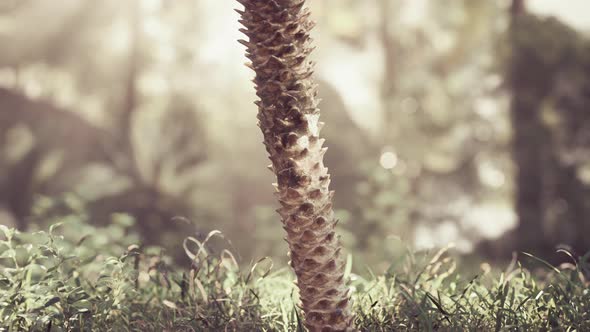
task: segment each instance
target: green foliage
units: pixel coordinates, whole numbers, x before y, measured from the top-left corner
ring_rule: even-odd
[[[393,265],[385,275],[375,277],[370,281],[358,281],[356,292],[358,324],[361,330],[464,331],[558,331],[587,330],[590,326],[590,285],[582,272],[588,273],[588,264],[572,265],[559,269],[541,261],[547,267],[536,276],[518,264],[499,274],[490,271],[489,264],[482,264],[483,273],[467,278],[455,272],[457,261],[445,256],[445,248],[433,255],[408,255],[398,268]]]
[[[413,227],[410,216],[415,213],[417,202],[411,199],[411,183],[409,179],[396,174],[379,166],[375,167],[366,166],[367,179],[357,186],[358,203],[353,213],[356,217],[354,221],[345,225],[353,230],[357,258],[369,266],[386,268],[391,260],[399,259],[404,250],[404,243],[411,243],[413,239]],[[356,268],[363,268],[361,265]]]
[[[272,272],[266,259],[259,261],[246,273],[240,273],[235,259],[229,251],[223,250],[214,256],[209,244],[213,237],[219,236],[219,232],[211,232],[203,242],[191,237],[186,239],[183,247],[191,262],[191,268],[186,271],[172,266],[171,261],[158,247],[141,248],[130,243],[138,239],[133,235],[124,235],[132,224],[123,216],[118,216],[113,223],[103,228],[94,228],[76,219],[51,226],[48,232],[22,233],[2,225],[3,239],[0,243],[0,288],[0,331],[89,331],[98,330],[121,331],[158,331],[166,329],[181,330],[212,330],[242,327],[258,331],[271,325],[282,330],[293,330],[297,321],[293,305],[282,300],[293,297],[292,282],[284,277],[284,271]],[[262,311],[262,307],[274,309]]]
[[[95,228],[75,219],[51,226],[47,232],[22,233],[1,225],[0,243],[0,331],[89,331],[94,330],[127,331],[135,330],[148,331],[213,331],[220,330],[243,331],[293,331],[301,329],[299,313],[296,309],[296,290],[288,269],[274,270],[271,260],[263,259],[245,268],[240,268],[231,252],[210,244],[216,238],[223,238],[219,232],[213,231],[202,241],[192,237],[185,239],[183,247],[192,264],[189,269],[176,268],[159,248],[133,245],[136,237],[128,232],[129,220],[121,216],[114,223],[102,228]],[[501,273],[492,272],[485,262],[479,275],[462,277],[456,270],[457,262],[443,249],[436,253],[416,254],[410,253],[395,261],[383,275],[371,275],[366,278],[347,272],[351,280],[357,327],[364,331],[418,330],[516,331],[524,330],[583,331],[590,329],[590,292],[588,255],[577,264],[564,265],[558,269],[533,257],[526,257],[545,267],[533,274],[516,263]]]

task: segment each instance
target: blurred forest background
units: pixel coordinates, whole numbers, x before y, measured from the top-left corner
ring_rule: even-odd
[[[358,261],[379,270],[404,253],[406,244],[419,250],[454,243],[460,252],[473,252],[489,259],[510,259],[513,250],[524,250],[553,260],[556,246],[566,245],[580,255],[590,249],[590,14],[590,3],[585,0],[476,1],[380,0],[326,0],[310,2],[317,25],[315,30],[317,71],[328,150],[326,164],[330,168],[344,244]],[[232,243],[244,263],[267,255],[284,262],[287,249],[272,192],[273,174],[266,169],[267,159],[257,123],[252,74],[245,66],[244,47],[236,41],[240,36],[236,1],[207,0],[173,1],[155,0],[63,0],[58,4],[43,0],[0,0],[0,223],[27,229],[45,228],[48,223],[74,216],[102,226],[114,219],[129,223],[130,215],[146,243],[162,245],[177,255],[184,237],[219,229]]]

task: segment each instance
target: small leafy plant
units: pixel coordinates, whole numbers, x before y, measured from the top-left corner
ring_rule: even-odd
[[[137,236],[130,231],[133,222],[120,215],[108,226],[96,228],[72,217],[62,224],[55,224],[46,231],[23,233],[0,225],[0,331],[304,331],[301,316],[296,304],[298,296],[293,274],[286,268],[275,270],[267,258],[241,267],[230,251],[212,243],[224,238],[218,231],[212,231],[203,241],[190,236],[181,244],[187,255],[188,267],[177,267],[161,248],[137,246]],[[523,259],[536,263],[540,267],[532,273],[515,261],[503,271],[497,272],[484,262],[478,271],[465,273],[458,261],[444,249],[433,253],[408,253],[394,262],[384,274],[378,276],[369,270],[366,277],[351,273],[351,261],[347,263],[346,274],[351,280],[356,329],[367,331],[590,331],[590,283],[587,278],[590,273],[589,254],[557,268],[526,254]]]

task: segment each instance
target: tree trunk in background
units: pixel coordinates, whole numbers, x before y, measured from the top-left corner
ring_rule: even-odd
[[[125,84],[124,94],[120,112],[120,122],[118,125],[118,138],[121,142],[125,156],[123,163],[125,171],[137,185],[144,184],[135,154],[135,150],[133,144],[133,125],[135,116],[138,106],[137,79],[140,73],[141,47],[141,9],[139,0],[132,0],[129,4],[130,19],[129,24],[130,40],[130,46],[127,63],[127,71],[124,76]]]
[[[533,87],[537,84],[535,75],[530,75],[527,69],[534,68],[528,66],[521,51],[518,37],[521,19],[526,15],[523,0],[513,0],[511,10],[511,22],[510,33],[512,52],[509,77],[512,96],[510,111],[513,135],[512,142],[512,155],[516,170],[515,179],[516,194],[515,201],[515,207],[519,222],[516,233],[517,241],[514,247],[524,251],[534,251],[543,246],[545,235],[543,229],[543,192],[543,180],[545,163],[544,156],[548,145],[541,142],[547,138],[547,133],[541,121],[539,113],[542,99]]]
[[[514,21],[519,16],[525,14],[526,11],[525,6],[524,0],[513,0],[511,8],[511,12],[512,20]]]
[[[556,253],[556,247],[563,244],[574,249],[574,254],[583,255],[588,249],[588,223],[589,213],[587,188],[581,181],[577,174],[579,165],[568,164],[560,157],[562,147],[558,144],[556,128],[543,121],[543,104],[554,97],[558,74],[569,64],[562,63],[565,57],[572,56],[570,48],[580,42],[575,34],[568,35],[554,25],[543,23],[539,26],[548,30],[544,33],[552,33],[569,39],[564,43],[557,43],[550,45],[538,45],[539,41],[530,41],[539,24],[531,24],[527,19],[523,0],[513,0],[511,11],[511,41],[512,55],[509,75],[512,98],[510,110],[513,133],[512,150],[514,163],[516,167],[516,189],[515,206],[519,221],[516,233],[514,248],[532,253],[554,262],[561,260]],[[544,47],[557,49],[558,54],[552,62],[547,63],[539,53],[544,51]],[[560,116],[564,118],[569,114],[562,109]],[[586,121],[582,117],[573,122]]]
[[[513,132],[512,152],[514,163],[516,167],[515,184],[516,190],[515,207],[518,219],[516,247],[525,251],[530,251],[541,246],[545,241],[545,236],[543,228],[544,210],[543,178],[544,174],[544,152],[545,146],[539,141],[543,134],[543,128],[537,115],[538,105],[533,101],[518,97],[519,90],[517,87],[513,87],[513,95],[511,105],[511,117]]]
[[[291,264],[297,276],[302,308],[305,314],[305,325],[311,331],[343,331],[351,329],[352,319],[349,302],[349,295],[344,279],[344,265],[339,238],[334,234],[336,222],[332,206],[333,192],[329,191],[330,178],[327,169],[323,164],[323,157],[326,150],[319,135],[322,124],[319,120],[319,114],[316,85],[311,78],[313,65],[308,59],[312,48],[309,33],[314,24],[309,20],[310,11],[304,8],[304,0],[238,0],[246,9],[240,12],[245,29],[241,29],[248,37],[250,41],[239,41],[247,46],[247,56],[252,62],[249,66],[254,69],[257,94],[260,100],[256,102],[259,108],[258,119],[264,138],[264,143],[272,161],[272,169],[277,177],[277,194],[281,207],[278,211],[282,218],[290,250]]]
[[[107,154],[102,148],[101,142],[107,141],[109,137],[106,132],[99,128],[94,126],[70,110],[60,108],[43,99],[37,99],[33,100],[21,93],[13,90],[0,87],[0,147],[10,143],[5,135],[13,128],[21,125],[32,134],[33,146],[20,160],[12,162],[3,159],[7,156],[0,156],[0,206],[4,205],[15,219],[20,230],[24,230],[27,226],[27,220],[31,215],[31,210],[35,195],[58,195],[53,191],[46,191],[48,182],[53,183],[52,189],[62,186],[67,175],[72,174],[91,163],[108,163]],[[63,164],[50,179],[41,180],[35,177],[45,158],[54,151],[64,151]],[[98,147],[89,151],[88,146]]]
[[[588,235],[590,232],[590,213],[588,189],[581,181],[578,176],[578,167],[575,165],[565,165],[554,155],[554,162],[550,165],[552,166],[549,177],[549,194],[553,199],[545,208],[552,225],[551,236],[547,241],[555,245],[564,244],[571,249],[575,255],[581,256],[590,250],[590,239]]]
[[[380,28],[379,32],[384,51],[384,74],[381,86],[381,96],[383,103],[383,109],[382,138],[385,146],[392,144],[393,136],[392,128],[393,130],[394,108],[392,104],[392,99],[395,95],[396,89],[395,72],[396,68],[395,59],[396,48],[390,34],[390,16],[392,4],[392,0],[381,0],[379,4],[381,17]]]
[[[21,231],[25,231],[28,225],[30,215],[33,204],[36,186],[38,185],[35,180],[35,174],[41,165],[42,153],[37,147],[33,147],[19,162],[9,170],[4,183],[0,181],[0,202],[4,202],[16,221],[16,227]]]

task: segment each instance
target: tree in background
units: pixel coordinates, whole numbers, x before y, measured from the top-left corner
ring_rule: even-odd
[[[358,245],[365,250],[361,260],[389,265],[394,256],[390,255],[400,243],[390,239],[400,237],[404,243],[418,244],[422,247],[442,244],[449,241],[457,241],[462,250],[468,250],[473,243],[486,236],[476,224],[470,210],[499,208],[509,211],[508,187],[509,157],[505,152],[509,126],[501,106],[504,97],[498,94],[499,79],[493,59],[494,41],[499,32],[496,22],[500,18],[499,6],[493,2],[456,1],[451,3],[428,2],[423,11],[424,19],[414,24],[404,23],[404,2],[392,0],[376,0],[380,19],[372,30],[382,55],[381,76],[377,84],[380,100],[380,130],[378,139],[381,156],[365,162],[365,179],[357,188],[358,199],[353,210],[355,223],[350,226],[359,237]],[[453,235],[445,238],[438,235],[440,226],[452,230]]]
[[[79,176],[82,169],[90,164],[97,163],[108,163],[110,159],[102,145],[110,139],[107,132],[89,123],[75,114],[44,100],[32,100],[18,91],[0,88],[0,144],[3,148],[0,159],[0,167],[3,171],[0,175],[0,201],[13,216],[17,227],[22,230],[27,228],[36,196],[41,194],[48,195],[57,195],[70,187],[72,181]],[[87,146],[94,146],[95,150],[86,149]],[[76,142],[75,146],[70,145],[72,141]]]
[[[147,19],[153,21],[171,18],[178,24],[173,27],[182,30],[187,20],[176,6],[161,6],[148,12],[143,1],[135,0],[122,7],[115,3],[96,3],[91,1],[69,2],[52,16],[44,12],[49,10],[42,1],[28,1],[16,6],[1,7],[0,16],[7,17],[6,33],[0,36],[1,42],[16,46],[0,53],[0,72],[3,79],[0,89],[0,208],[7,210],[21,230],[44,216],[36,216],[35,203],[41,195],[55,197],[73,192],[85,202],[90,219],[95,223],[108,223],[113,213],[127,213],[133,216],[147,243],[176,243],[181,236],[194,230],[193,226],[171,222],[172,217],[180,215],[189,217],[206,216],[206,209],[190,201],[198,187],[195,174],[208,159],[204,121],[193,100],[175,86],[161,91],[156,101],[145,90],[145,77],[158,69],[160,75],[172,75],[176,67],[165,67],[170,73],[161,73],[158,44],[145,28]],[[183,48],[185,42],[172,45],[172,54],[181,54],[175,63],[185,71],[192,60]],[[41,12],[49,17],[43,32],[31,27],[32,19]],[[142,128],[146,116],[152,116],[150,129]],[[191,29],[174,37],[194,36]],[[17,39],[29,40],[30,33],[36,37],[26,43],[16,43]],[[93,109],[99,116],[88,116],[88,109]],[[114,26],[118,28],[116,33],[104,33]]]
[[[277,176],[277,194],[281,207],[278,211],[282,218],[290,249],[291,265],[295,271],[307,328],[312,331],[342,331],[350,329],[352,321],[349,305],[349,295],[344,279],[344,263],[341,257],[341,248],[334,230],[337,223],[332,206],[333,192],[328,190],[330,179],[327,168],[323,164],[323,156],[327,149],[322,147],[324,140],[319,137],[322,124],[319,120],[319,114],[316,85],[311,78],[313,64],[307,59],[312,50],[309,32],[313,25],[309,18],[310,12],[304,8],[305,1],[287,0],[262,2],[254,0],[241,0],[244,7],[241,23],[247,28],[243,30],[250,40],[241,42],[247,47],[247,55],[256,74],[255,80],[259,110],[258,117],[266,148],[272,162],[271,168]]]
[[[590,249],[590,241],[586,236],[590,219],[589,192],[589,182],[584,183],[582,171],[588,164],[584,133],[590,124],[587,110],[582,105],[588,101],[587,79],[583,78],[588,72],[590,61],[590,43],[570,28],[553,18],[542,19],[527,13],[524,0],[513,0],[510,10],[509,44],[510,54],[507,69],[507,80],[511,95],[510,114],[512,129],[512,156],[515,167],[515,208],[518,218],[517,228],[495,250],[497,255],[506,258],[511,250],[527,251],[553,261],[558,260],[555,247],[562,245],[580,256]]]
[[[454,241],[463,249],[483,238],[497,239],[514,221],[515,213],[533,215],[511,235],[489,249],[506,259],[514,249],[553,253],[555,244],[571,244],[580,253],[587,250],[588,192],[590,184],[587,45],[577,33],[552,19],[541,19],[529,13],[520,14],[510,33],[505,33],[512,16],[503,2],[479,1],[324,0],[310,4],[318,20],[317,28],[319,95],[322,100],[323,137],[332,143],[324,159],[330,171],[343,243],[353,248],[354,261],[380,268],[389,266],[404,243],[390,239],[399,237],[422,248]],[[274,220],[273,196],[258,183],[271,181],[271,174],[261,169],[267,156],[257,145],[255,124],[250,120],[257,109],[242,104],[253,93],[244,78],[248,71],[236,69],[235,56],[242,50],[222,41],[232,32],[231,2],[138,0],[125,2],[63,0],[58,8],[42,0],[9,1],[0,5],[0,44],[12,46],[0,50],[0,217],[22,229],[43,219],[35,205],[43,196],[58,197],[72,191],[87,203],[87,212],[93,223],[109,222],[112,212],[126,212],[134,216],[145,237],[173,245],[194,228],[169,223],[172,216],[185,215],[201,229],[222,229],[245,261],[270,254],[276,262],[287,245],[276,235],[281,225]],[[501,35],[513,41],[503,44],[507,54],[514,47],[514,61],[505,59],[497,41]],[[511,112],[510,86],[502,87],[502,76],[507,86],[518,80],[511,106],[521,106],[522,113]],[[526,170],[514,178],[518,162]],[[242,236],[245,232],[255,234],[257,242]],[[511,137],[511,120],[520,130]],[[545,249],[526,244],[528,238]],[[510,79],[512,69],[521,79]],[[425,4],[417,13],[415,3]],[[40,16],[45,24],[37,29]]]
[[[531,66],[532,62],[536,60],[535,55],[525,51],[518,37],[522,37],[522,22],[525,18],[524,0],[514,0],[511,9],[510,38],[512,50],[509,79],[512,96],[510,109],[513,137],[512,145],[513,157],[516,167],[515,181],[516,185],[515,206],[518,217],[517,240],[522,250],[532,250],[536,251],[543,246],[552,246],[546,242],[543,227],[538,227],[543,224],[543,170],[548,161],[543,159],[544,153],[548,148],[548,133],[541,121],[539,114],[543,100],[550,92],[551,84],[543,70],[539,70],[540,65]]]

